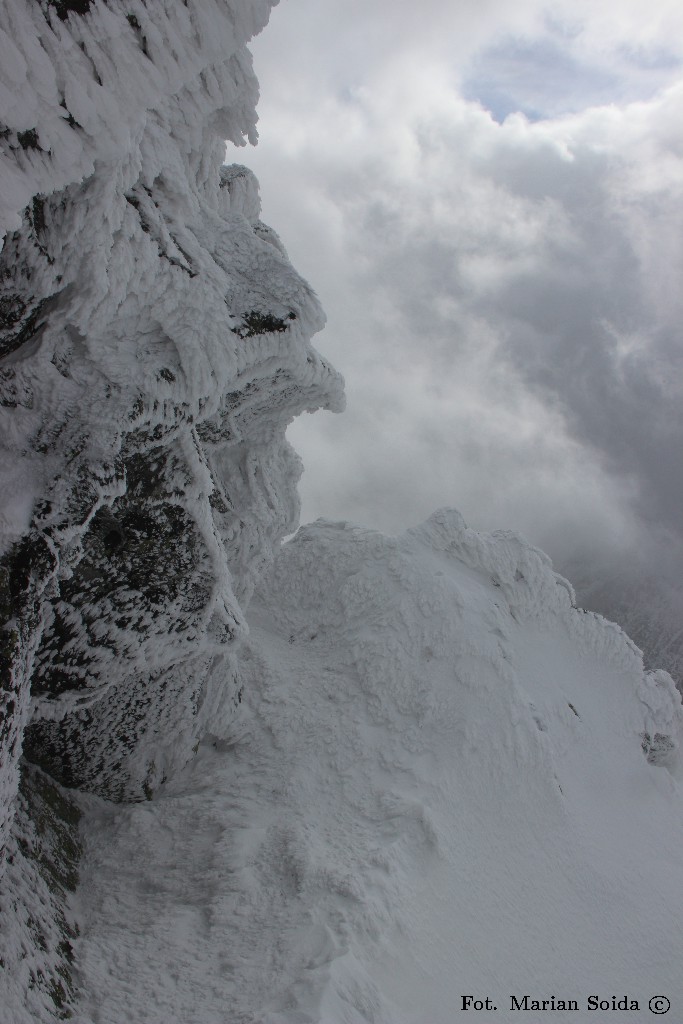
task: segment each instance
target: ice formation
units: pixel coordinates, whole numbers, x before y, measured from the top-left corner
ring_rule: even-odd
[[[233,654],[237,640],[246,633],[243,608],[276,543],[297,524],[299,462],[283,435],[290,420],[304,410],[342,407],[342,381],[309,344],[324,318],[312,290],[294,271],[276,234],[260,221],[257,183],[246,167],[224,165],[226,144],[255,140],[257,86],[245,42],[268,21],[269,0],[3,0],[0,58],[2,225],[7,231],[0,259],[0,480],[3,496],[0,596],[6,622],[2,633],[3,723],[0,738],[0,849],[8,848],[13,884],[24,875],[15,867],[27,845],[26,800],[37,799],[26,775],[25,796],[17,800],[20,752],[61,783],[117,799],[150,797],[161,781],[189,759],[219,707],[240,701]],[[59,991],[62,981],[25,957],[27,984]],[[34,913],[27,914],[25,946],[48,944]],[[23,899],[5,897],[5,910],[16,915]],[[17,807],[23,808],[14,837],[9,836]]]
[[[324,321],[316,297],[292,268],[277,235],[260,221],[258,187],[247,167],[224,164],[225,144],[254,140],[256,84],[245,42],[267,22],[271,0],[3,0],[0,54],[2,225],[7,232],[0,258],[1,563],[0,890],[0,1024],[42,1024],[68,1017],[83,1024],[370,1024],[452,1024],[459,994],[599,994],[663,992],[683,1010],[676,946],[683,921],[673,896],[681,889],[680,701],[666,673],[644,673],[641,654],[616,626],[575,608],[571,588],[539,553],[512,535],[479,536],[449,511],[396,539],[342,524],[317,523],[277,550],[297,522],[298,459],[284,439],[285,426],[303,410],[342,408],[342,382],[309,343]]]
[[[172,760],[183,760],[212,711],[215,673],[223,679],[230,642],[245,629],[239,599],[248,594],[274,543],[295,524],[297,461],[284,440],[284,426],[301,409],[340,404],[340,380],[308,345],[323,319],[313,293],[292,269],[275,234],[260,223],[257,184],[245,167],[222,167],[226,137],[238,144],[254,134],[256,87],[244,41],[267,20],[268,2],[135,4],[13,2],[7,7],[17,45],[2,52],[2,69],[14,88],[2,140],[10,184],[9,197],[25,207],[22,223],[6,240],[2,256],[3,475],[10,499],[5,541],[15,541],[5,560],[12,596],[34,600],[40,623],[22,643],[24,663],[17,662],[16,699],[25,705],[23,678],[32,677],[32,720],[27,744],[60,779],[113,795],[134,795],[157,784]],[[148,735],[146,762],[132,740],[144,730]],[[177,733],[190,708],[194,714],[183,743]],[[48,587],[49,603],[38,601]]]

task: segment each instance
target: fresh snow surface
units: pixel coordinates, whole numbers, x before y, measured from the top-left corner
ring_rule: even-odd
[[[679,961],[683,928],[683,806],[678,751],[682,720],[679,697],[666,673],[644,674],[641,654],[615,625],[573,607],[571,587],[554,573],[546,557],[511,534],[481,535],[467,529],[457,513],[444,510],[399,539],[325,520],[304,528],[283,549],[250,607],[250,633],[240,655],[243,693],[239,716],[217,717],[195,760],[150,801],[121,807],[87,797],[86,854],[79,897],[82,934],[77,950],[83,995],[75,1019],[81,1024],[449,1024],[455,1021],[540,1021],[540,1015],[510,1011],[510,996],[578,1001],[578,1013],[544,1011],[542,1021],[651,1020],[647,1000],[660,994],[671,1000],[671,1022],[683,1020],[683,972]],[[638,1000],[637,1014],[588,1012],[590,995]],[[493,999],[497,1013],[461,1012],[464,995]]]

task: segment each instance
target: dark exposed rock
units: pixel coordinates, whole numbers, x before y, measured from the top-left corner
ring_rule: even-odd
[[[241,338],[247,338],[272,332],[283,332],[291,325],[288,321],[296,320],[296,313],[290,312],[286,320],[268,312],[263,313],[255,309],[242,315],[242,323],[238,326],[230,329]]]
[[[39,143],[38,136],[35,129],[30,129],[25,131],[17,133],[17,140],[22,149],[27,150],[33,149],[38,150],[42,148]]]
[[[56,13],[61,20],[66,20],[71,13],[82,16],[88,14],[95,0],[47,0],[49,6],[55,9]],[[107,0],[101,0],[104,4]]]

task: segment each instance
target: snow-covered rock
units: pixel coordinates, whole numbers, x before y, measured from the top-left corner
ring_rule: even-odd
[[[244,43],[267,19],[267,2],[108,3],[38,3],[10,0],[8,25],[15,37],[14,61],[2,62],[10,81],[3,158],[22,182],[14,206],[31,200],[2,253],[2,475],[21,500],[10,502],[4,539],[6,575],[21,641],[14,656],[16,721],[27,714],[26,682],[31,678],[32,722],[25,743],[30,755],[62,781],[120,797],[148,791],[190,752],[226,690],[231,642],[245,631],[241,606],[279,538],[296,525],[298,462],[284,439],[284,427],[301,410],[341,404],[340,380],[308,344],[324,321],[317,300],[259,221],[258,185],[246,167],[222,168],[226,139],[254,138],[256,85]],[[23,636],[27,616],[16,616],[17,602],[30,593],[32,628]],[[12,133],[35,133],[37,144],[23,147]]]
[[[310,346],[325,319],[313,292],[293,269],[276,234],[260,222],[258,184],[245,166],[224,167],[226,145],[255,141],[257,84],[245,42],[267,22],[272,0],[5,0],[0,37],[0,226],[8,230],[0,257],[0,608],[3,618],[0,640],[0,851],[10,850],[13,892],[27,845],[12,837],[21,753],[58,782],[118,799],[143,799],[190,759],[213,716],[240,703],[233,649],[246,632],[244,607],[273,550],[298,523],[298,458],[285,439],[285,426],[301,411],[343,406],[342,379]],[[30,801],[24,800],[19,831],[30,832]],[[47,889],[43,899],[45,936],[51,927]],[[2,959],[22,958],[19,939]],[[50,988],[36,966],[34,986]]]

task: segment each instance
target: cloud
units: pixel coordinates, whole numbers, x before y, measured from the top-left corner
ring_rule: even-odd
[[[557,6],[552,20],[537,3],[460,5],[429,3],[417,20],[413,5],[325,4],[288,0],[254,51],[262,87],[261,144],[249,160],[261,181],[265,219],[280,232],[297,267],[317,288],[330,321],[319,345],[347,377],[349,407],[343,418],[306,417],[289,431],[308,468],[302,483],[305,516],[344,516],[392,531],[416,521],[441,504],[454,504],[475,526],[517,528],[562,562],[580,550],[649,548],[648,558],[671,562],[672,545],[683,547],[679,510],[683,499],[681,392],[683,267],[680,51],[670,49],[683,17],[674,4],[611,3],[597,12],[592,5]],[[501,96],[498,110],[486,110],[486,88]],[[534,121],[515,111],[531,103]]]

